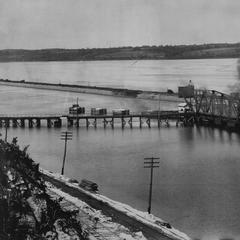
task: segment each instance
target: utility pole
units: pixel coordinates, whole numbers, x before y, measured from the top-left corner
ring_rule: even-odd
[[[151,169],[150,174],[150,179],[149,196],[149,200],[148,211],[149,215],[151,212],[151,208],[152,196],[152,192],[153,176],[153,168],[159,168],[158,164],[160,163],[159,161],[155,161],[155,160],[159,160],[161,158],[156,158],[152,157],[150,158],[145,158],[143,159],[147,161],[144,162],[144,168],[149,168]]]
[[[63,161],[62,166],[61,175],[64,175],[65,159],[66,159],[67,143],[68,140],[72,140],[72,132],[66,131],[64,132],[62,132],[61,135],[61,140],[64,140],[65,141],[64,152]]]
[[[159,91],[159,97],[158,101],[159,99],[158,104],[158,109],[160,115],[160,103],[161,93]]]
[[[158,108],[158,127],[160,127],[160,94],[161,94],[159,90],[159,95]]]
[[[79,120],[78,113],[79,109],[78,100],[78,96],[77,99],[77,118],[76,127],[79,128]]]
[[[8,129],[6,128],[8,128],[6,120],[5,121],[5,142],[7,142]]]

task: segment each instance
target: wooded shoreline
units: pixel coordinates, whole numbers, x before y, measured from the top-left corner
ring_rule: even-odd
[[[36,50],[22,49],[10,49],[0,50],[0,62],[4,62],[47,61],[86,61],[109,60],[158,60],[181,59],[197,59],[220,58],[240,58],[240,43],[212,43],[214,44],[186,45],[176,45],[154,46],[145,46],[133,47],[129,46],[125,47],[103,48],[99,48],[65,49],[56,48],[48,49],[40,49]]]

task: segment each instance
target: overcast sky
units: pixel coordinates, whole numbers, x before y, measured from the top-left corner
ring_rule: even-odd
[[[240,0],[0,0],[0,49],[11,48],[24,48],[28,49],[51,48],[81,48],[153,45],[180,44],[205,43],[218,42],[240,42]]]

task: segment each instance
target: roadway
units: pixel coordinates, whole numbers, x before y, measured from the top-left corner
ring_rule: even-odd
[[[99,210],[101,210],[104,215],[110,217],[111,217],[113,222],[116,222],[126,227],[130,230],[134,232],[137,232],[141,231],[145,237],[149,240],[168,240],[172,239],[166,236],[165,236],[159,231],[155,229],[150,226],[146,225],[139,221],[123,213],[108,205],[108,204],[98,200],[73,187],[71,187],[65,184],[59,180],[55,179],[43,174],[43,176],[44,180],[49,182],[58,188],[74,197],[78,198],[83,201],[85,202],[93,208]]]

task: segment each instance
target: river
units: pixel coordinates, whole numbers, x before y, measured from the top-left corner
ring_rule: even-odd
[[[123,131],[119,126],[114,129],[92,128],[86,129],[82,127],[77,130],[73,129],[73,140],[69,142],[68,147],[65,174],[79,180],[85,178],[98,182],[101,193],[114,199],[128,204],[142,211],[147,211],[148,203],[149,171],[143,168],[144,157],[160,157],[160,168],[154,170],[154,182],[152,206],[152,213],[168,221],[175,227],[192,237],[205,240],[210,239],[230,238],[239,239],[240,235],[239,223],[240,219],[240,171],[239,150],[240,138],[239,134],[208,128],[176,128],[172,122],[170,128],[164,127],[160,129],[156,127],[139,129],[136,124],[133,129],[127,128]],[[213,60],[126,61],[26,63],[0,63],[0,77],[14,80],[41,81],[122,87],[147,90],[166,89],[172,89],[176,92],[178,84],[186,84],[190,78],[195,85],[228,92],[230,86],[238,82],[237,59],[218,59]],[[105,107],[109,109],[125,107],[135,111],[158,108],[158,101],[114,97],[20,88],[1,86],[0,91],[0,113],[52,113],[67,112],[68,107],[79,98],[79,103],[88,109],[92,107]],[[57,129],[43,127],[39,129],[17,129],[9,128],[8,133],[8,140],[17,135],[20,146],[30,145],[29,152],[32,158],[44,168],[54,171],[60,172],[63,153],[63,143],[60,139],[60,133],[67,128]],[[177,108],[176,103],[160,102],[161,109],[168,109]]]

